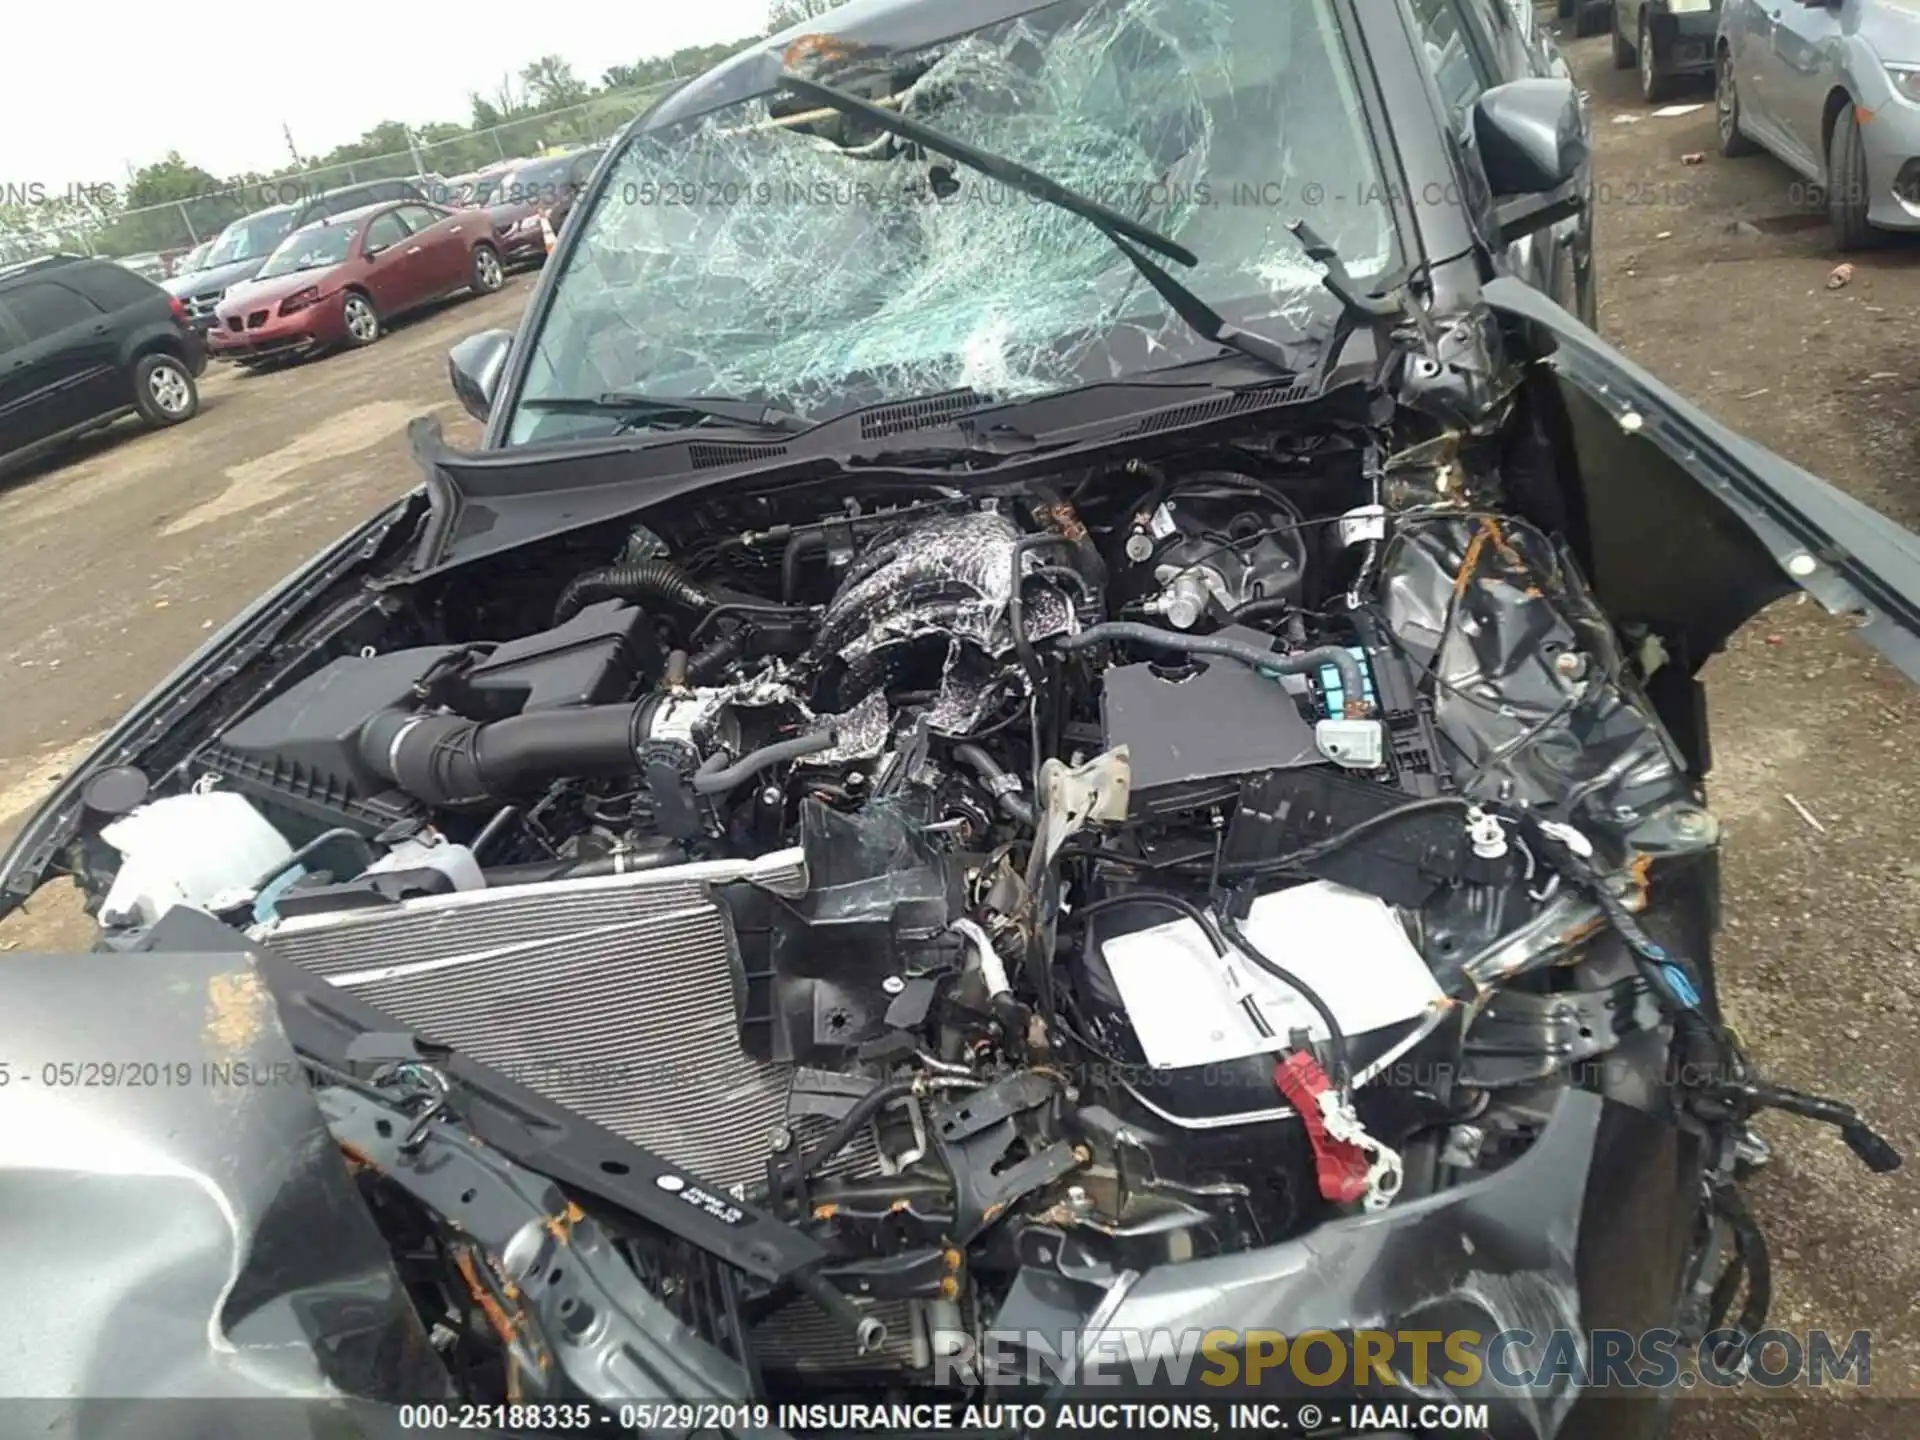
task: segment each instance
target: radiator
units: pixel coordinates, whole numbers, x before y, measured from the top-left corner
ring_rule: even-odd
[[[287,918],[257,932],[267,948],[580,1114],[722,1187],[764,1179],[770,1138],[786,1119],[788,1068],[747,1057],[738,1040],[740,993],[734,941],[725,915],[707,893],[712,884],[746,879],[788,896],[806,889],[802,853],[794,848],[751,860],[706,862],[613,876],[471,891],[411,900],[377,909]],[[875,1156],[869,1134],[833,1168],[864,1168]],[[832,1122],[812,1119],[793,1128],[803,1141]]]

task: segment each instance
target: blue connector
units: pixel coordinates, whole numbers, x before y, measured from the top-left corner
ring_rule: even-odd
[[[1345,694],[1339,671],[1333,665],[1323,666],[1319,674],[1319,683],[1326,703],[1327,718],[1339,719],[1345,716]],[[1362,646],[1349,646],[1349,651],[1359,662],[1363,679],[1362,699],[1371,705],[1376,701],[1367,651]]]

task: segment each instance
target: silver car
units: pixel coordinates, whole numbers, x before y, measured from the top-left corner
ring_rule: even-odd
[[[1873,245],[1881,231],[1920,229],[1920,9],[1904,0],[1724,0],[1716,49],[1717,109],[1722,153],[1733,158],[1764,147],[1820,187],[1839,248],[1847,251]]]

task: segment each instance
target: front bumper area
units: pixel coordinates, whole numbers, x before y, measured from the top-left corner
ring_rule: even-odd
[[[343,291],[288,315],[279,314],[280,300],[222,308],[217,323],[207,336],[210,352],[219,358],[236,361],[287,359],[313,354],[343,342],[345,335]]]
[[[1920,106],[1893,96],[1869,111],[1872,118],[1858,127],[1865,158],[1870,200],[1867,218],[1874,226],[1890,230],[1920,231]]]

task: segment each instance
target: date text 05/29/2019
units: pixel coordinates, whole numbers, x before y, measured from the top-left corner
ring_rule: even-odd
[[[1488,1406],[1424,1400],[1239,1402],[1204,1400],[1192,1402],[901,1403],[829,1402],[634,1402],[607,1409],[583,1402],[419,1403],[399,1407],[401,1428],[427,1432],[490,1431],[524,1432],[697,1433],[776,1430],[796,1435],[935,1434],[970,1436],[1244,1432],[1268,1435],[1308,1434],[1330,1423],[1343,1424],[1349,1433],[1417,1428],[1422,1434],[1477,1433],[1488,1424]]]
[[[55,1089],[256,1089],[306,1084],[303,1068],[292,1061],[206,1060],[155,1061],[88,1058],[67,1060],[47,1060],[25,1064],[0,1060],[0,1088]]]

